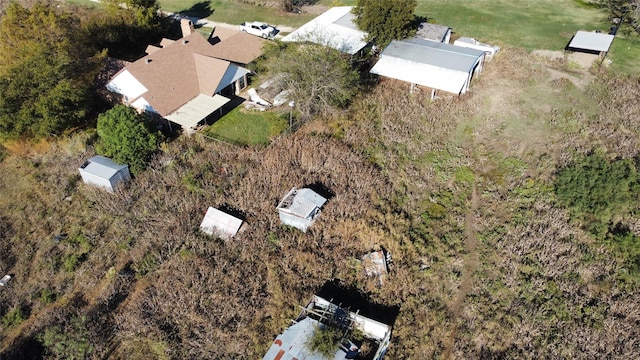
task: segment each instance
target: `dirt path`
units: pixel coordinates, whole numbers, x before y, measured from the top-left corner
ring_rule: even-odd
[[[475,183],[472,188],[471,205],[465,217],[465,249],[466,255],[463,267],[460,286],[456,297],[450,307],[452,314],[452,328],[449,335],[445,340],[444,344],[445,348],[443,354],[442,359],[446,360],[451,359],[451,355],[454,347],[457,336],[458,328],[458,320],[460,316],[464,300],[471,288],[473,275],[478,264],[477,243],[477,239],[475,225],[475,213],[478,207],[479,201]]]

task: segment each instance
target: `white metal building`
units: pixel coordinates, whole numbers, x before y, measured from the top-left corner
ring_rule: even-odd
[[[351,55],[353,55],[365,47],[369,43],[365,40],[367,33],[359,29],[354,21],[355,15],[351,14],[352,6],[342,6],[340,7],[334,7],[310,21],[286,36],[281,40],[287,42],[309,42],[329,47]]]
[[[121,165],[114,162],[110,159],[103,156],[93,156],[86,161],[78,169],[82,178],[84,183],[104,188],[111,192],[113,192],[116,186],[131,179],[130,173],[127,165]]]
[[[327,200],[312,190],[304,188],[299,190],[293,187],[280,202],[277,207],[280,219],[282,223],[299,229],[305,232],[313,224],[320,214],[320,209]]]
[[[482,70],[485,55],[484,51],[414,38],[400,41],[392,41],[382,52],[378,61],[370,72],[374,74],[407,82],[411,84],[411,90],[417,85],[428,87],[434,91],[439,90],[458,95],[465,93],[469,90],[470,83],[474,74]]]
[[[210,235],[215,235],[227,240],[236,235],[242,225],[243,221],[240,219],[212,207],[209,207],[200,226],[201,231]]]

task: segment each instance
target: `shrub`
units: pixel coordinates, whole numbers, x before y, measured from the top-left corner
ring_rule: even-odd
[[[325,357],[330,358],[334,356],[337,350],[341,336],[341,332],[335,328],[323,325],[316,326],[316,328],[312,337],[308,341],[306,345],[309,350],[320,353]]]
[[[16,307],[5,315],[3,318],[3,325],[6,327],[10,327],[15,325],[19,325],[21,323],[25,320],[25,316],[22,311],[21,307]]]
[[[137,113],[133,108],[122,105],[118,105],[102,114],[98,116],[97,131],[100,139],[97,147],[97,151],[105,156],[110,157],[116,162],[128,164],[133,173],[138,173],[145,169],[151,156],[158,148],[159,135],[149,127],[145,120],[144,116]]]
[[[633,161],[628,159],[619,159],[612,161],[607,160],[601,154],[593,153],[571,163],[565,168],[559,171],[555,183],[555,191],[561,203],[569,208],[573,217],[583,223],[586,228],[596,236],[602,236],[607,232],[613,217],[624,215],[636,206],[639,198],[638,193],[640,189],[640,179]]]

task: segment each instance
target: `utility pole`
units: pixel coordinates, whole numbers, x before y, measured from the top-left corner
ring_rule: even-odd
[[[295,101],[290,101],[289,104],[290,109],[289,124],[289,128],[291,131],[292,125],[292,111],[295,105]]]

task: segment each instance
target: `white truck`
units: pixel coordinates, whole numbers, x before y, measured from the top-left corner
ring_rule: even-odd
[[[277,33],[276,28],[264,23],[258,22],[245,22],[240,25],[240,31],[247,33],[264,38],[270,38],[274,37]]]

